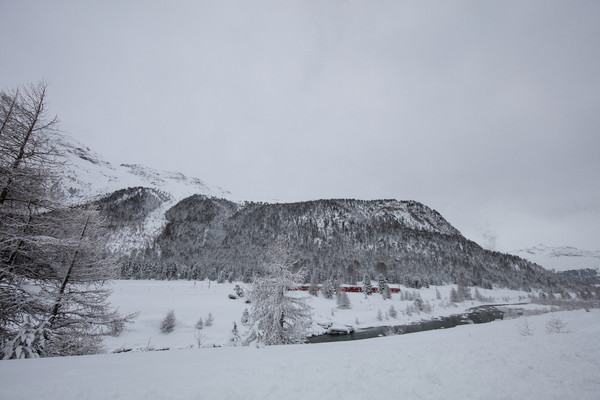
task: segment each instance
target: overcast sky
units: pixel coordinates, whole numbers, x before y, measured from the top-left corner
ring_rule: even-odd
[[[240,199],[294,201],[324,198],[341,198],[418,200],[437,210],[466,236],[489,248],[507,251],[542,243],[600,250],[600,1],[421,1],[92,1],[0,0],[0,89],[45,79],[49,84],[50,108],[60,116],[62,129],[114,163],[139,163],[159,169],[180,171],[227,189]]]

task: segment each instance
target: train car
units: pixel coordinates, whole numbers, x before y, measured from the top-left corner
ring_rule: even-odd
[[[341,290],[344,292],[363,293],[363,286],[341,286]],[[311,286],[305,285],[300,285],[296,287],[288,288],[288,290],[293,291],[308,291]],[[398,288],[390,288],[391,293],[400,293],[402,289]],[[372,293],[378,293],[379,289],[378,287],[372,287]],[[322,286],[317,286],[317,290],[321,290]]]

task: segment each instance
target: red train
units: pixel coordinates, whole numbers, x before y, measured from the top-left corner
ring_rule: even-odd
[[[349,286],[343,285],[345,286],[341,286],[341,290],[345,292],[357,292],[362,293],[364,289],[360,286]],[[288,290],[297,291],[308,291],[310,286],[306,285],[301,285],[293,288],[289,288]],[[390,291],[393,293],[400,293],[402,289],[398,288],[392,288],[391,286]],[[377,293],[378,291],[378,287],[373,287],[372,289],[373,293]],[[321,290],[322,286],[318,285],[316,289]]]

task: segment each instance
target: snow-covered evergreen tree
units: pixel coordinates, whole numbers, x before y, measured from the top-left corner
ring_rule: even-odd
[[[385,279],[381,280],[380,279],[379,285],[380,283],[379,290],[384,300],[392,299],[391,298],[392,296],[390,287]]]
[[[452,286],[450,293],[449,300],[452,304],[453,303],[461,302],[462,300],[459,296],[459,292],[453,287]]]
[[[351,307],[351,303],[348,295],[347,292],[343,291],[339,291],[337,295],[337,304],[338,308],[343,309],[350,309]]]
[[[250,329],[244,341],[245,345],[254,342],[266,345],[271,345],[300,343],[305,341],[311,321],[311,309],[305,298],[299,297],[297,293],[288,291],[288,288],[292,287],[302,278],[298,275],[291,272],[288,266],[287,246],[279,238],[273,246],[269,255],[270,263],[265,266],[266,276],[255,279],[249,296],[252,304],[249,323]]]
[[[374,292],[373,291],[371,280],[368,274],[366,274],[364,275],[363,284],[363,291],[365,294],[366,295],[370,295]]]
[[[464,276],[465,275],[461,275],[458,280],[457,285],[457,292],[459,301],[469,300],[473,300],[470,288],[468,285],[467,281]]]
[[[238,330],[237,323],[235,322],[233,322],[233,328],[231,334],[230,341],[233,345],[237,346],[240,342],[241,341],[241,337]]]
[[[308,288],[308,293],[314,296],[318,296],[319,289],[318,284],[318,279],[316,274],[313,274],[310,281],[309,290]]]
[[[335,293],[335,287],[333,282],[331,278],[327,280],[326,280],[322,287],[321,292],[324,298],[331,299]]]
[[[241,318],[241,322],[243,325],[247,325],[248,324],[250,319],[249,312],[247,308],[245,308],[242,314]]]
[[[214,318],[212,314],[213,313],[209,313],[205,321],[204,325],[207,327],[208,327],[212,326],[214,322]]]

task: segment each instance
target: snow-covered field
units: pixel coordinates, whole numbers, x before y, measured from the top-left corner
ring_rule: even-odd
[[[229,294],[234,294],[235,283],[227,283],[219,284],[207,281],[114,281],[110,302],[124,313],[140,312],[134,324],[127,326],[124,332],[118,337],[109,337],[105,339],[106,349],[110,352],[121,348],[137,350],[148,347],[178,349],[197,346],[197,337],[201,338],[203,347],[228,345],[234,321],[242,333],[241,315],[246,307],[250,310],[250,305],[245,303],[245,298],[234,300],[229,299]],[[417,294],[433,309],[428,313],[407,312],[407,308],[413,306],[413,300],[402,300],[401,294],[393,294],[391,300],[384,300],[380,294],[374,294],[367,297],[361,293],[348,293],[352,308],[348,310],[341,310],[337,308],[335,299],[311,296],[306,292],[290,292],[294,295],[307,297],[314,313],[312,330],[316,334],[326,332],[324,325],[351,326],[357,329],[375,326],[400,325],[433,317],[456,314],[483,303],[475,301],[467,301],[455,305],[448,302],[451,286],[433,287],[418,290],[401,287],[405,294]],[[481,295],[490,298],[491,302],[503,303],[527,301],[526,293],[504,289],[489,291],[478,289]],[[169,310],[173,310],[176,317],[176,326],[173,332],[166,334],[160,332],[160,325]],[[196,322],[201,318],[205,321],[209,313],[213,315],[214,324],[199,331],[195,329]],[[395,319],[388,316],[392,305],[398,314]],[[436,298],[436,288],[441,299]],[[382,319],[377,319],[380,310]],[[247,286],[240,284],[247,292]]]
[[[235,285],[197,282],[119,281],[114,284],[112,300],[123,312],[140,311],[140,317],[118,337],[106,340],[107,349],[148,347],[171,347],[171,351],[132,351],[126,353],[76,357],[0,361],[0,399],[241,399],[326,399],[331,398],[485,399],[599,399],[600,392],[600,310],[559,312],[442,330],[348,342],[266,347],[262,348],[225,346],[213,348],[226,342],[234,320],[238,322],[246,303],[226,298]],[[352,310],[334,310],[335,301],[312,297],[316,321],[355,325],[358,318],[358,327],[402,323],[431,315],[399,315],[396,321],[385,320],[385,310],[392,304],[401,312],[409,303],[396,296],[386,302],[378,294],[365,299],[363,294],[351,294]],[[431,301],[433,315],[453,314],[477,304],[468,302],[446,308],[445,301],[450,287],[438,288],[443,300],[436,300],[436,288],[420,289],[422,299]],[[209,312],[214,315],[214,324],[201,330],[205,340],[201,349],[195,344],[194,325],[199,317],[206,318]],[[175,330],[169,334],[158,333],[160,322],[171,308],[178,318]],[[503,291],[499,293],[483,293],[499,302],[519,300],[520,292]],[[566,324],[562,333],[547,334],[546,325],[553,319],[559,319]],[[532,336],[521,335],[526,322]],[[376,318],[379,308],[384,315],[382,322]]]
[[[522,319],[499,321],[486,324],[463,326],[451,329],[349,342],[289,346],[208,348],[155,352],[144,352],[64,358],[0,361],[0,399],[82,400],[87,399],[321,399],[337,398],[354,399],[378,398],[431,399],[598,399],[600,392],[600,310],[556,313],[567,325],[568,333],[550,335],[545,332],[545,325],[550,318],[549,314],[529,317],[529,325],[534,331],[534,336],[520,336],[519,329]]]

